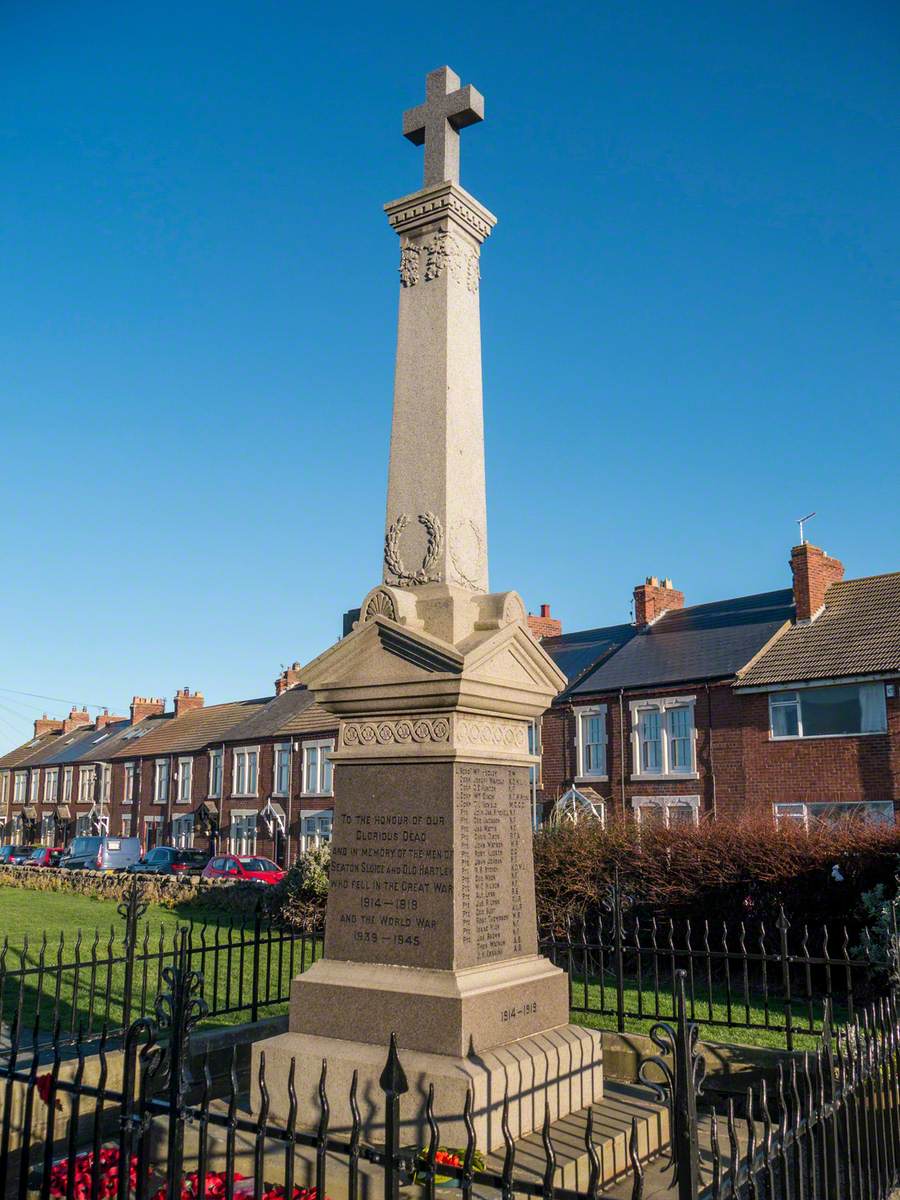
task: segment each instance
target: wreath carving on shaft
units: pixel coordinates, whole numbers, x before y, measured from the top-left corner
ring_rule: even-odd
[[[401,584],[420,585],[439,581],[440,575],[432,572],[443,545],[443,529],[439,518],[435,513],[427,512],[419,515],[417,519],[426,528],[428,540],[421,567],[415,572],[407,571],[400,553],[399,545],[401,536],[410,519],[408,514],[400,514],[389,528],[385,538],[384,560],[388,569]]]

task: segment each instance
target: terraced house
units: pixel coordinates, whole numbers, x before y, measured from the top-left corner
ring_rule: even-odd
[[[334,747],[336,725],[300,684],[297,665],[280,675],[274,696],[206,707],[202,694],[180,688],[170,713],[161,699],[134,697],[129,718],[102,715],[93,722],[86,711],[74,710],[64,722],[44,718],[35,724],[35,738],[0,760],[0,796],[7,797],[0,811],[9,840],[63,845],[75,834],[103,832],[118,836],[139,836],[146,848],[162,843],[263,854],[285,863],[308,845],[330,840],[332,824],[332,780],[329,753]]]
[[[568,678],[568,686],[541,722],[542,765],[537,794],[539,818],[604,820],[620,817],[666,824],[763,809],[779,821],[852,818],[893,821],[900,794],[900,573],[844,582],[842,563],[807,542],[791,551],[792,587],[690,607],[669,580],[651,578],[634,590],[634,622],[570,634],[532,624],[532,629]]]

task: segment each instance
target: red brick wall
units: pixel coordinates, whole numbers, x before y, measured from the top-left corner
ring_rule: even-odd
[[[759,806],[769,813],[774,803],[900,800],[900,698],[888,699],[888,734],[772,742],[769,735],[768,698],[764,693],[739,694],[726,682],[704,687],[657,688],[623,695],[624,723],[625,812],[631,812],[631,798],[636,795],[671,794],[701,795],[701,811],[721,817],[739,815]],[[632,780],[629,700],[672,695],[695,695],[696,761],[699,779]],[[576,773],[575,722],[571,704],[550,709],[542,718],[542,757],[541,790],[547,807],[573,782]],[[581,699],[580,704],[603,703],[607,704],[607,779],[588,782],[607,802],[607,816],[622,813],[623,744],[620,729],[618,693]]]

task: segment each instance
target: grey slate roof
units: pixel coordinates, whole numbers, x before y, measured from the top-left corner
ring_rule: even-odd
[[[74,762],[85,748],[90,738],[97,736],[92,726],[81,726],[69,732],[54,734],[47,742],[18,764],[19,768]]]
[[[826,594],[824,611],[811,623],[794,625],[765,652],[740,679],[736,688],[862,675],[900,673],[900,572],[840,582],[832,585]]]
[[[629,688],[635,688],[727,678],[736,674],[794,617],[792,590],[782,590],[699,605],[667,613],[654,623],[637,632],[624,646],[591,671],[565,694],[571,696]]]
[[[253,713],[229,732],[225,741],[248,742],[258,738],[285,736],[297,733],[337,729],[338,718],[328,713],[316,704],[312,693],[305,688],[297,686],[287,690]]]
[[[10,751],[0,758],[0,769],[7,769],[19,766],[31,757],[36,754],[61,735],[57,733],[47,732],[31,739]]]
[[[589,669],[604,661],[629,641],[637,631],[632,624],[622,624],[541,639],[541,645],[567,677],[570,687]]]
[[[96,731],[93,738],[82,744],[81,751],[77,757],[80,762],[106,762],[116,756],[118,751],[126,747],[131,747],[135,757],[139,757],[142,739],[166,721],[174,718],[169,714],[157,714],[145,718],[134,725],[128,720],[108,725],[104,729]]]
[[[244,721],[247,716],[268,704],[272,697],[265,697],[221,704],[191,710],[179,716],[162,721],[143,738],[135,742],[121,740],[117,751],[109,757],[117,759],[195,751],[230,738],[231,730]]]

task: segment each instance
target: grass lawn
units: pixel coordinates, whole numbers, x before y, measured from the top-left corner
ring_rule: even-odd
[[[43,1025],[51,1026],[56,1017],[71,1031],[94,1010],[90,1028],[96,1032],[107,1018],[112,1026],[121,1023],[125,968],[121,961],[124,920],[117,915],[117,902],[61,893],[45,893],[0,887],[0,934],[8,940],[7,969],[19,967],[25,936],[28,940],[27,964],[39,962],[42,935],[46,932],[45,966],[55,966],[61,933],[64,938],[63,963],[75,962],[77,935],[82,934],[78,956],[82,968],[63,973],[57,998],[55,973],[50,975],[38,997],[36,972],[26,977],[23,996],[25,1019],[31,1023],[39,1000]],[[254,973],[260,980],[261,1015],[276,1015],[286,1012],[290,980],[300,969],[302,948],[307,967],[314,957],[310,946],[293,946],[277,941],[262,948],[257,966],[252,947],[252,926],[197,905],[184,905],[175,910],[150,905],[139,927],[139,957],[134,976],[132,1016],[151,1009],[154,996],[162,988],[161,969],[170,958],[177,928],[193,923],[194,966],[204,973],[204,994],[218,1013],[203,1024],[226,1025],[248,1019]],[[759,997],[750,997],[749,1010],[735,993],[731,1019],[763,1026],[758,1028],[729,1027],[725,988],[714,987],[711,1001],[714,1023],[702,1020],[710,1015],[705,999],[698,996],[695,1014],[703,1040],[785,1049],[784,1031],[765,1028],[765,1011]],[[602,996],[598,984],[589,983],[586,996],[583,980],[574,979],[572,1021],[590,1028],[615,1030],[615,988],[608,983]],[[660,1016],[626,1019],[626,1033],[647,1033],[656,1019],[672,1020],[671,992],[660,996]],[[18,1000],[19,978],[0,979],[0,1012],[6,1025]],[[784,1013],[776,995],[770,998],[770,1023],[784,1024]],[[625,988],[625,1008],[638,1011],[639,991],[633,984]],[[795,1029],[801,1029],[809,1018],[806,1005],[794,1003]],[[795,1049],[813,1049],[817,1041],[812,1035],[795,1034]],[[817,1027],[822,1023],[821,1003],[813,1008]],[[653,1005],[652,992],[643,992],[644,1009]],[[846,1020],[846,1012],[835,1009],[835,1021]],[[577,1011],[578,1007],[613,1012]],[[110,952],[110,929],[115,933]]]
[[[0,887],[0,933],[9,946],[0,965],[0,1017],[7,1028],[21,996],[24,1021],[30,1026],[39,1007],[42,1028],[50,1030],[58,1019],[64,1032],[74,1033],[81,1023],[86,1032],[98,1032],[106,1022],[113,1028],[122,1024],[125,975],[123,948],[125,921],[117,912],[118,902],[61,893],[45,893]],[[254,950],[252,921],[220,915],[200,905],[183,905],[173,910],[151,904],[140,922],[132,990],[131,1019],[151,1010],[155,996],[166,987],[161,972],[172,960],[178,928],[191,926],[192,966],[204,974],[203,994],[216,1014],[205,1021],[204,1026],[233,1024],[249,1018],[254,984],[257,980],[260,1016],[286,1012],[290,980],[314,958],[313,947],[266,929],[258,954]],[[42,984],[36,967],[42,961],[45,968]],[[56,970],[58,961],[66,965],[65,971]]]

